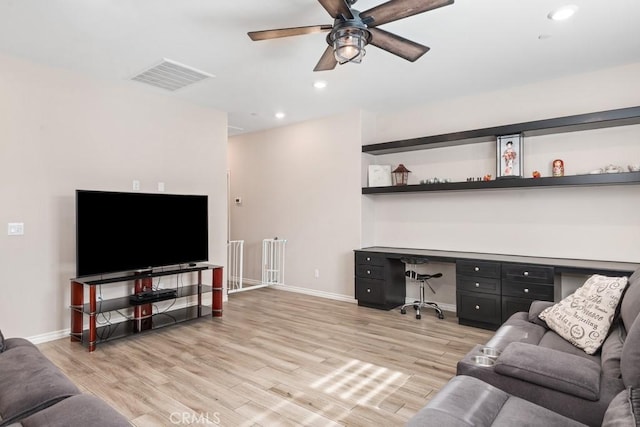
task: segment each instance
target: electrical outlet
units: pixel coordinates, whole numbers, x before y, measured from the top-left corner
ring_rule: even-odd
[[[163,182],[158,182],[158,191],[160,192],[164,192],[165,190],[165,183]]]
[[[24,223],[8,223],[8,235],[24,235]]]
[[[319,269],[316,268],[314,271],[314,276],[316,279],[319,278],[320,274]]]
[[[139,191],[140,189],[140,181],[138,180],[133,180],[132,185],[133,190],[135,191]]]

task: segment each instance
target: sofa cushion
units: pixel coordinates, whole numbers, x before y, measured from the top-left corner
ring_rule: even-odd
[[[544,320],[540,319],[539,314],[546,309],[554,305],[554,302],[549,301],[534,300],[531,305],[528,314],[528,321],[537,324],[546,328],[549,328]]]
[[[467,376],[456,376],[443,387],[430,402],[408,421],[407,427],[439,426],[444,427],[472,427],[483,426],[506,427],[532,425],[559,426],[577,426],[584,427],[584,425],[547,409],[511,395],[493,386],[475,378]]]
[[[640,312],[640,269],[638,269],[630,276],[628,281],[629,283],[620,304],[620,315],[627,331],[629,330]]]
[[[548,327],[577,347],[582,349],[588,354],[594,354],[601,346],[607,335],[615,316],[617,307],[628,281],[627,277],[611,277],[600,275],[592,275],[585,283],[572,294],[540,313],[539,317],[547,323]]]
[[[538,345],[543,347],[586,358],[599,362],[599,358],[598,354],[592,355],[587,354],[581,349],[575,346],[552,330],[548,330],[541,339]]]
[[[624,385],[628,387],[640,388],[640,317],[638,317],[627,333],[623,346],[620,365],[622,378]]]
[[[67,397],[80,393],[77,387],[51,362],[34,346],[26,345],[20,345],[4,352],[0,357],[0,403],[0,425],[5,425],[19,420],[53,404]]]
[[[33,343],[26,339],[22,338],[9,338],[4,340],[4,351],[6,351],[19,347],[28,347],[37,348]]]
[[[519,312],[513,314],[498,330],[486,344],[486,346],[503,351],[506,346],[512,342],[524,342],[537,345],[548,330],[548,328],[529,322],[526,312]]]
[[[626,333],[619,318],[613,325],[608,335],[603,344],[601,354],[601,365],[603,375],[617,378],[621,378],[621,357]]]
[[[495,363],[495,371],[500,374],[514,377],[538,385],[593,401],[600,399],[600,366],[591,360],[559,351],[524,343],[514,342],[506,347]]]
[[[640,389],[628,388],[627,389],[619,393],[611,402],[606,412],[603,420],[602,427],[635,427],[640,425]]]
[[[102,401],[94,396],[86,394],[83,394],[70,397],[25,419],[20,422],[19,426],[26,427],[40,427],[44,426],[51,427],[128,427],[131,425],[126,418]]]

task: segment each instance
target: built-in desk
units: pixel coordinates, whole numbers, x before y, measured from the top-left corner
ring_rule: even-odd
[[[580,274],[629,275],[640,267],[638,263],[525,256],[485,253],[387,247],[368,247],[355,250],[355,295],[359,305],[383,309],[390,309],[405,303],[406,294],[406,281],[404,273],[404,265],[399,258],[406,256],[420,256],[436,262],[454,263],[456,267],[456,313],[460,323],[494,330],[512,314],[518,311],[526,311],[533,300],[546,300],[553,301],[558,279],[563,273]]]

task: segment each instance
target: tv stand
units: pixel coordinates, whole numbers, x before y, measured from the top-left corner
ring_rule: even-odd
[[[169,270],[148,270],[97,276],[90,276],[71,279],[70,287],[71,293],[71,330],[70,335],[71,341],[83,343],[91,353],[99,343],[210,315],[216,317],[222,317],[223,277],[223,267],[209,264],[190,265],[184,268],[173,268]],[[184,303],[181,307],[169,308],[165,311],[153,313],[153,304],[166,299],[166,295],[154,301],[137,302],[132,300],[132,296],[152,291],[152,279],[156,277],[183,274],[194,273],[197,279],[195,284],[181,286],[175,289],[175,297],[168,298]],[[97,286],[129,282],[134,284],[133,295],[97,301]],[[126,312],[125,320],[98,326],[98,316],[111,312],[116,312],[121,315]],[[212,293],[211,307],[202,304],[203,293]],[[203,284],[203,272],[211,271],[211,285]],[[189,306],[187,297],[196,297],[196,303]]]

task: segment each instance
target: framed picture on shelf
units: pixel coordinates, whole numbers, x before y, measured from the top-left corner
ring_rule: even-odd
[[[391,165],[369,165],[368,170],[368,187],[383,187],[392,185],[391,178]]]
[[[496,150],[497,162],[496,179],[522,177],[523,173],[523,134],[512,134],[512,135],[497,136]]]

